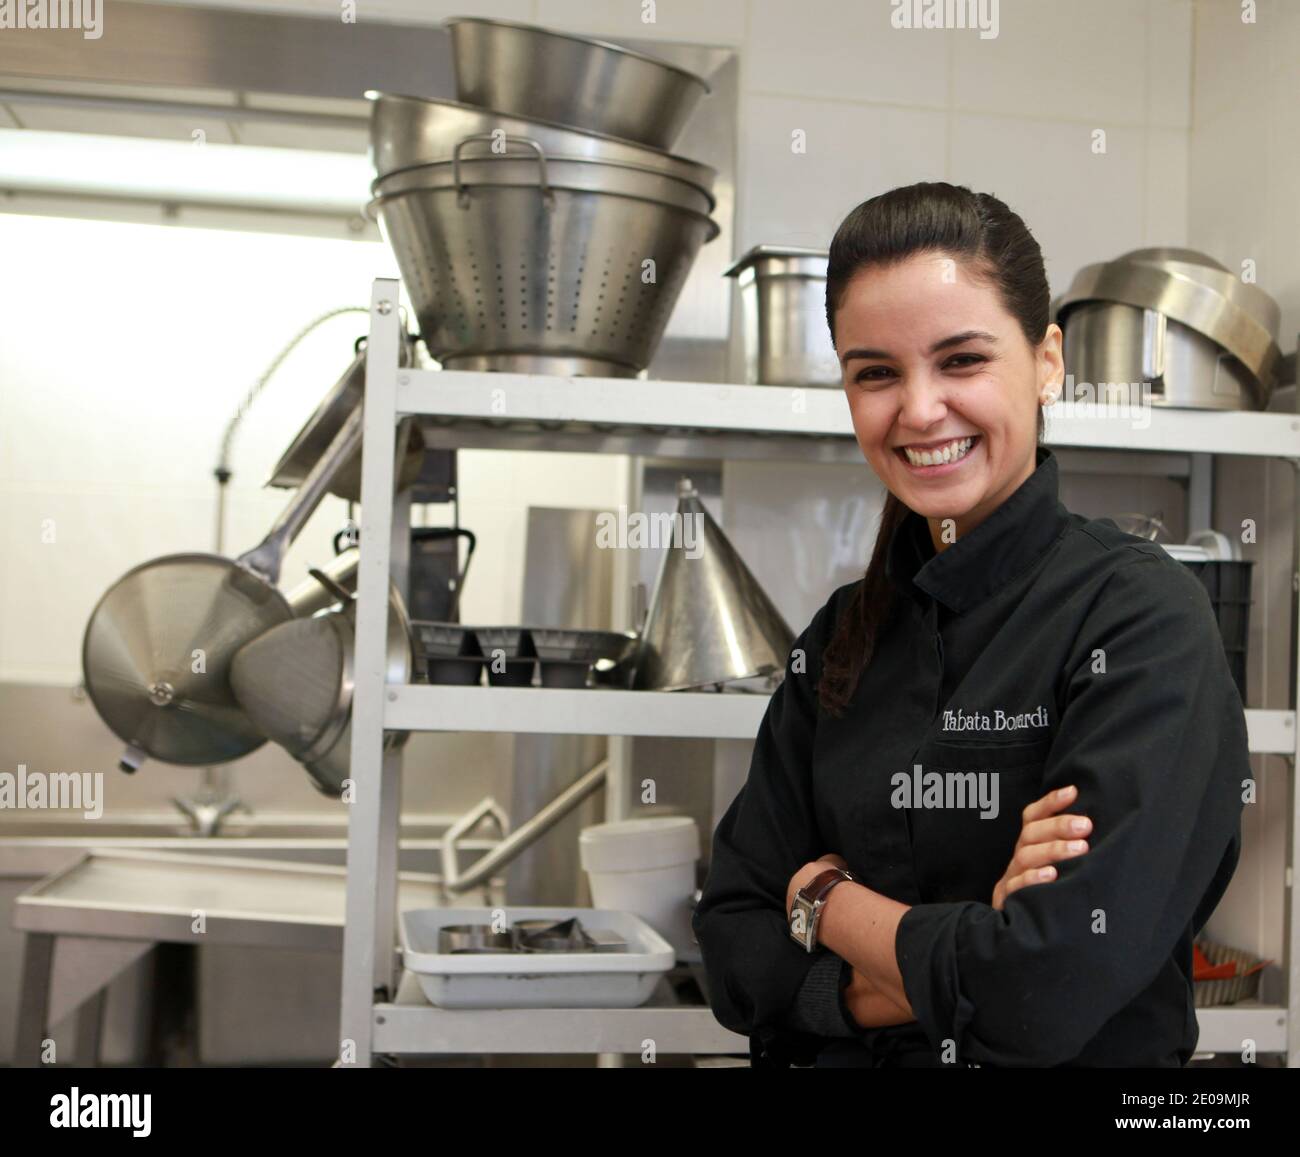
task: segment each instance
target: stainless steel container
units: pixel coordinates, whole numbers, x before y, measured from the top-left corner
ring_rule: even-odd
[[[746,381],[753,383],[795,387],[840,387],[842,375],[826,321],[825,300],[828,253],[824,250],[758,245],[725,270],[724,275],[735,278],[741,290]]]
[[[372,163],[379,178],[408,168],[450,161],[457,146],[467,139],[489,135],[503,150],[511,137],[535,141],[549,161],[584,160],[608,162],[656,173],[692,184],[711,195],[716,173],[712,167],[662,150],[540,119],[535,109],[522,116],[445,100],[428,100],[371,91],[366,94],[371,103],[370,147]],[[708,212],[714,206],[710,195]]]
[[[1133,251],[1114,261],[1084,267],[1055,307],[1056,320],[1063,326],[1068,402],[1146,403],[1176,407],[1239,410],[1261,409],[1267,406],[1280,355],[1275,339],[1280,315],[1275,301],[1256,286],[1243,283],[1210,257],[1189,249],[1156,248]]]
[[[711,90],[702,78],[659,59],[605,42],[512,22],[477,18],[454,18],[445,22],[450,30],[458,96],[461,101],[502,112],[541,117],[558,123],[670,149],[700,99]]]
[[[485,134],[464,139],[453,148],[450,163],[429,164],[378,179],[369,212],[379,216],[392,246],[429,352],[446,368],[622,377],[632,377],[649,364],[700,246],[716,236],[719,228],[707,215],[708,195],[694,184],[657,172],[598,161],[551,161],[540,141],[504,135],[505,154],[492,151],[498,138]]]

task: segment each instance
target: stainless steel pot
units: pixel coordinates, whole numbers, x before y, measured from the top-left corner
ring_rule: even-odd
[[[1275,339],[1280,313],[1273,299],[1255,286],[1243,283],[1207,255],[1184,249],[1156,248],[1133,251],[1114,261],[1084,267],[1056,305],[1055,314],[1063,329],[1066,377],[1073,380],[1073,399],[1106,404],[1143,401],[1173,407],[1259,410],[1267,405],[1280,355]]]
[[[701,98],[711,91],[704,79],[662,60],[603,41],[556,32],[525,24],[477,18],[454,18],[445,22],[450,31],[459,100],[492,109],[542,118],[667,149],[671,147]]]
[[[718,226],[698,207],[698,190],[684,182],[601,162],[562,166],[562,185],[551,181],[551,163],[539,141],[505,137],[508,153],[461,156],[468,147],[490,149],[494,138],[488,134],[457,143],[450,164],[425,165],[417,175],[396,174],[380,179],[369,211],[380,216],[417,314],[421,334],[431,355],[446,368],[632,377],[649,364],[700,246],[718,235]]]
[[[507,138],[525,138],[539,144],[548,160],[586,160],[608,162],[660,174],[693,184],[711,196],[716,174],[711,166],[649,147],[538,118],[534,109],[521,116],[446,100],[424,100],[406,96],[369,91],[366,95],[371,102],[371,161],[379,178],[415,166],[450,161],[458,145],[467,139],[486,135],[504,143]]]
[[[828,254],[826,250],[760,245],[751,249],[725,271],[723,276],[734,277],[741,291],[746,382],[793,387],[811,386],[840,387],[842,375],[826,321],[825,300]]]

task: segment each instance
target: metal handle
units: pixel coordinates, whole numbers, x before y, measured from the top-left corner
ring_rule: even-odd
[[[554,204],[554,195],[548,184],[546,154],[540,143],[529,137],[496,132],[496,133],[473,134],[462,139],[455,145],[452,156],[453,172],[453,180],[457,193],[458,204],[463,207],[469,205],[468,184],[462,180],[460,173],[460,154],[465,145],[476,142],[485,142],[494,143],[499,140],[520,143],[535,152],[539,168],[539,185],[543,198],[551,208]],[[500,154],[493,152],[493,156],[509,156],[509,154]]]
[[[338,583],[334,578],[318,568],[309,568],[308,574],[314,579],[333,597],[345,605],[350,604],[356,596]]]
[[[278,583],[283,556],[324,496],[338,471],[361,447],[363,407],[354,409],[325,452],[312,468],[294,497],[283,511],[262,543],[238,558],[237,563],[256,572],[273,584]]]
[[[1167,327],[1165,314],[1146,308],[1143,312],[1142,357],[1142,374],[1145,381],[1151,383],[1153,393],[1164,393],[1164,378],[1166,357]],[[1139,405],[1144,399],[1129,399]]]

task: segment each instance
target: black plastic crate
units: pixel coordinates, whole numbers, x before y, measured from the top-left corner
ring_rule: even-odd
[[[1246,699],[1247,649],[1253,561],[1237,560],[1183,561],[1198,578],[1207,591],[1215,610],[1227,659],[1243,703]]]

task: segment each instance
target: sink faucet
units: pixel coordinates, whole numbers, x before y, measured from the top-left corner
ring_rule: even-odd
[[[205,767],[202,772],[198,789],[193,797],[173,797],[172,802],[191,823],[196,836],[207,838],[216,836],[222,823],[227,816],[238,810],[251,814],[251,810],[233,791],[229,767]]]

